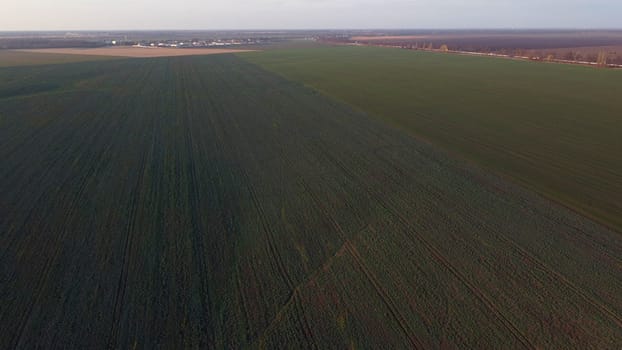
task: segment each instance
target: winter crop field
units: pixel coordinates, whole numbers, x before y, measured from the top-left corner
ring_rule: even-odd
[[[0,68],[0,349],[26,348],[222,348],[619,348],[622,344],[622,236],[619,231],[621,186],[619,73],[575,67],[535,65],[523,62],[405,52],[373,48],[316,48],[207,56],[114,60]],[[397,67],[391,71],[381,62],[386,59]]]
[[[622,222],[622,71],[557,64],[551,64],[372,47],[330,47],[322,49],[269,51],[245,54],[245,58],[268,69],[312,87],[441,147],[446,151],[505,177],[621,232]]]
[[[109,57],[93,55],[73,54],[64,54],[44,52],[33,52],[13,50],[0,50],[0,69],[8,67],[59,64],[89,61],[97,61],[114,59],[114,57]]]

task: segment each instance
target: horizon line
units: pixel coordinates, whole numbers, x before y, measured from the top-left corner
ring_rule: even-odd
[[[523,27],[457,27],[453,28],[449,27],[426,27],[417,28],[413,27],[367,28],[359,28],[353,27],[351,28],[210,28],[191,28],[187,29],[179,28],[174,29],[168,28],[126,29],[128,28],[114,29],[0,29],[0,33],[21,32],[123,32],[127,31],[140,32],[167,31],[175,32],[194,31],[203,31],[207,32],[222,31],[239,31],[243,32],[266,31],[290,32],[301,31],[432,31],[436,30],[441,31],[492,31],[496,30],[515,31],[527,31],[532,30],[551,31],[555,30],[564,31],[582,30],[593,31],[622,31],[622,27]]]

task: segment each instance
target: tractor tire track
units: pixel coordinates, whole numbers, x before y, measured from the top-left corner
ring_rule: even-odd
[[[45,288],[49,281],[52,269],[57,266],[56,262],[61,254],[62,248],[60,242],[64,242],[70,230],[66,225],[75,214],[79,207],[80,199],[84,197],[85,190],[87,185],[94,175],[98,173],[103,166],[103,162],[100,161],[91,163],[89,168],[85,172],[82,178],[75,195],[75,199],[70,202],[69,208],[63,216],[62,222],[66,224],[64,228],[54,241],[55,250],[48,262],[46,263],[36,288],[35,297],[20,321],[17,331],[12,339],[13,347],[18,347],[29,319],[31,318],[35,305],[39,305]],[[87,141],[85,141],[84,147],[88,147],[88,143],[102,134],[103,134],[103,127],[95,130],[95,135]],[[67,177],[59,188],[64,188],[72,182],[73,177]],[[83,152],[78,158],[83,158],[87,156]],[[113,108],[114,111],[121,105],[117,104]],[[106,152],[111,148],[110,144],[105,149]],[[68,158],[67,153],[62,154]],[[29,217],[33,214],[29,213]],[[40,197],[43,197],[43,192]]]
[[[560,273],[551,268],[536,257],[505,236],[502,236],[501,239],[514,248],[516,252],[520,254],[524,259],[530,263],[536,268],[543,272],[566,287],[566,288],[582,298],[586,302],[597,310],[603,315],[608,318],[613,322],[622,330],[622,317],[605,305],[602,304],[589,295],[581,288],[577,286]]]
[[[309,191],[316,206],[322,209],[323,212],[337,232],[344,241],[343,248],[352,256],[359,267],[376,291],[384,305],[385,305],[400,328],[408,340],[411,346],[415,349],[424,349],[425,347],[408,325],[407,321],[399,311],[391,297],[388,295],[375,276],[366,266],[350,240],[346,238],[346,234],[342,228],[325,206],[307,187],[306,183],[302,180],[304,186]]]
[[[409,220],[401,214],[399,209],[386,202],[383,195],[372,190],[374,187],[355,173],[349,170],[347,166],[329,152],[324,152],[325,156],[332,160],[349,178],[356,179],[360,182],[371,197],[376,199],[377,203],[395,216],[400,222],[403,225],[411,231],[412,236],[406,234],[406,231],[402,232],[403,236],[417,245],[417,243],[429,251],[436,261],[455,277],[485,306],[493,313],[497,319],[513,336],[518,341],[526,348],[531,349],[536,349],[536,347],[519,329],[512,321],[507,318],[503,313],[490,299],[483,291],[474,285],[456,268],[444,256],[437,248],[420,234],[418,232],[417,228],[412,225]]]
[[[348,253],[352,256],[354,260],[376,291],[398,325],[404,333],[414,349],[424,349],[426,348],[422,342],[416,337],[415,333],[410,328],[407,321],[401,313],[399,312],[397,307],[392,299],[382,286],[373,272],[367,267],[362,258],[352,243],[348,241],[346,245]]]
[[[312,330],[305,316],[304,309],[302,302],[302,298],[300,288],[297,296],[294,300],[295,315],[298,322],[302,327],[302,332],[305,339],[309,347],[313,349],[318,349],[317,343],[314,339]]]
[[[301,298],[303,288],[313,281],[324,271],[328,270],[333,265],[335,258],[342,256],[346,251],[345,242],[337,251],[334,255],[331,256],[316,269],[304,280],[294,288],[288,300],[283,305],[269,324],[262,332],[258,339],[258,343],[261,344],[265,342],[265,337],[282,319],[288,309],[297,303],[301,303],[301,300],[296,300]],[[301,316],[304,320],[299,319],[301,325],[303,332],[308,332],[309,336],[307,339],[308,343],[317,348],[316,342],[313,338],[312,332],[310,326],[304,317],[304,310],[302,310]],[[299,312],[297,308],[295,312]],[[302,309],[302,304],[299,305]]]
[[[151,119],[153,132],[147,149],[142,152],[136,174],[136,180],[129,194],[129,213],[127,217],[127,223],[123,231],[126,235],[123,249],[121,267],[112,309],[112,316],[107,344],[107,349],[114,349],[118,347],[117,342],[119,335],[119,323],[121,319],[122,308],[126,292],[129,270],[130,256],[132,249],[132,244],[134,237],[134,232],[136,228],[138,208],[140,203],[139,199],[147,167],[147,161],[153,153],[156,142],[155,132],[156,126],[155,121]],[[140,81],[139,85],[144,87],[149,86],[148,79],[153,69],[153,65],[147,65],[141,72]],[[138,116],[130,113],[125,116],[125,121],[130,121]],[[140,105],[134,111],[139,111]]]
[[[290,277],[276,246],[274,235],[266,218],[266,215],[252,185],[250,185],[250,180],[247,180],[249,193],[253,203],[258,213],[261,227],[266,235],[268,248],[269,252],[277,266],[277,269],[283,280],[286,284],[289,290],[293,291],[295,285]],[[248,174],[245,178],[249,179]]]
[[[203,333],[206,337],[207,345],[214,346],[214,337],[211,330],[215,328],[210,326],[211,322],[208,318],[210,314],[211,304],[210,290],[206,279],[209,274],[208,265],[205,258],[205,245],[202,237],[203,233],[201,222],[199,182],[197,174],[197,169],[194,155],[199,153],[193,148],[194,142],[192,123],[190,117],[189,108],[192,104],[191,98],[188,94],[188,89],[183,89],[189,85],[186,80],[189,73],[186,71],[180,73],[179,79],[180,79],[179,85],[181,88],[176,91],[179,102],[185,131],[184,140],[187,159],[187,167],[186,169],[188,180],[187,188],[190,225],[192,231],[191,236],[193,256],[196,262],[196,267],[199,273],[198,280],[200,281],[201,293],[200,303],[202,311],[200,317]]]
[[[108,348],[113,349],[117,348],[116,341],[119,330],[118,324],[120,320],[121,310],[125,296],[125,292],[127,285],[129,267],[130,255],[132,247],[133,235],[136,225],[140,191],[146,167],[147,154],[144,154],[140,162],[140,166],[135,184],[130,194],[130,201],[129,205],[130,211],[128,215],[128,222],[124,230],[126,237],[122,256],[121,271],[118,282],[113,305],[113,312],[110,331],[108,339]]]

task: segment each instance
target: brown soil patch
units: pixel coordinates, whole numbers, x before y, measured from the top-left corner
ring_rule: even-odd
[[[206,55],[232,53],[247,52],[255,50],[227,49],[195,48],[180,49],[182,48],[150,48],[128,47],[107,47],[103,48],[61,48],[39,49],[19,50],[25,52],[47,53],[64,54],[86,55],[103,56],[130,57],[140,58],[161,57],[179,56],[200,55]]]

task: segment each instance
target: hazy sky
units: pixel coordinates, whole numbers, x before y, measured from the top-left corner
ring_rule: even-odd
[[[596,28],[622,28],[622,0],[0,0],[0,30],[146,29],[257,29],[372,28]]]

